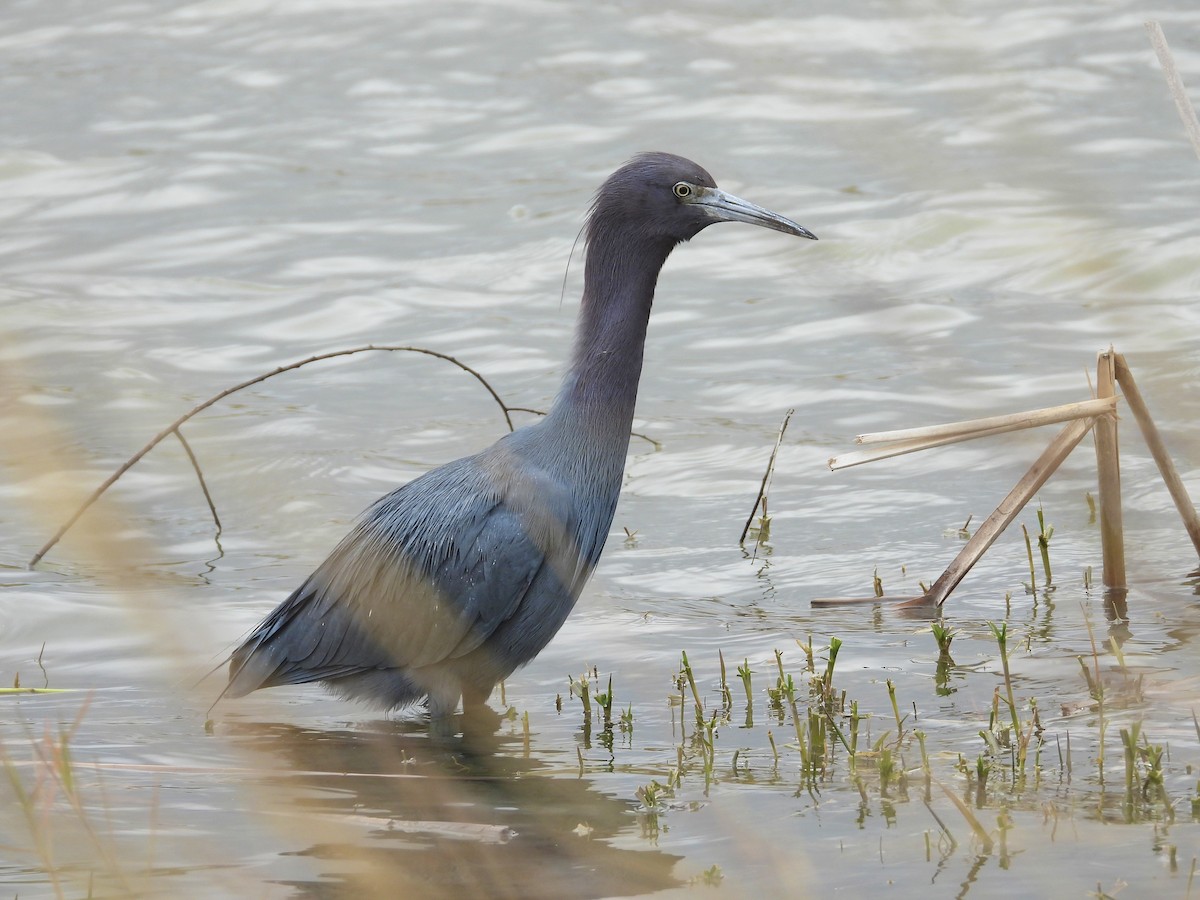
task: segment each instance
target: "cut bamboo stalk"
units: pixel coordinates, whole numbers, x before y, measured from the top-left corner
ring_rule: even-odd
[[[1123,354],[1117,353],[1115,357],[1115,377],[1156,463],[1196,550],[1200,555],[1200,517],[1169,454],[1159,431],[1152,418]]]
[[[853,452],[828,459],[830,470],[838,470],[905,454],[1003,433],[1110,413],[1115,410],[1117,397],[1108,397],[1027,412],[951,424],[862,435],[856,439],[859,443],[881,441],[885,435],[908,435],[906,439],[873,449]]]
[[[1186,132],[1198,157],[1200,157],[1200,126],[1195,109],[1190,101],[1161,27],[1157,21],[1146,21],[1145,27],[1157,56]]]
[[[1093,399],[1084,401],[1016,413],[930,426],[857,435],[854,442],[859,444],[880,443],[925,438],[937,438],[974,432],[998,433],[995,429],[1016,430],[1063,422],[1074,419],[1101,415],[1114,409],[1115,399]]]
[[[1103,565],[1102,582],[1107,590],[1125,590],[1127,586],[1125,569],[1117,423],[1113,418],[1107,417],[1096,421],[1095,436],[1099,491],[1099,510]],[[1108,351],[1100,352],[1097,361],[1097,393],[1100,398],[1115,396],[1115,353],[1110,346]]]
[[[943,573],[933,584],[927,594],[915,601],[907,601],[900,606],[932,605],[941,606],[967,573],[1067,457],[1098,420],[1090,418],[1073,420],[1053,439],[1036,461],[969,540]]]

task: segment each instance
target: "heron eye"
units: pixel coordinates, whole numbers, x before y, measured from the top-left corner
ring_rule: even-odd
[[[683,199],[692,195],[693,189],[691,185],[685,182],[679,182],[674,185],[673,192],[677,198]]]

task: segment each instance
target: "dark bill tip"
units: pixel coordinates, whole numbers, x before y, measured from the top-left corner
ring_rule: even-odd
[[[804,227],[781,215],[750,202],[714,188],[703,192],[694,202],[714,218],[720,221],[736,221],[761,226],[777,231],[817,241],[817,236]]]

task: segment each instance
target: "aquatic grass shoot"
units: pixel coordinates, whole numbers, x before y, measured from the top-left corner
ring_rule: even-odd
[[[838,654],[843,642],[836,637],[831,637],[826,667],[821,679],[822,699],[829,706],[833,695],[833,676]],[[811,636],[809,643],[811,652]]]
[[[1028,560],[1028,565],[1030,576],[1030,581],[1027,587],[1027,592],[1036,595],[1037,591],[1037,582],[1031,541],[1029,533],[1023,522],[1021,526]]]
[[[1046,526],[1043,507],[1039,504],[1037,515],[1039,530],[1037,541],[1044,571],[1047,590],[1051,588],[1053,582],[1049,554],[1049,544],[1054,532],[1054,526]]]
[[[742,665],[738,667],[737,674],[743,685],[746,698],[746,707],[745,728],[753,728],[753,706],[752,679],[752,672],[747,657]]]
[[[84,795],[85,779],[80,779],[72,745],[90,705],[90,697],[80,707],[72,721],[53,730],[47,724],[39,738],[27,733],[32,758],[29,765],[15,760],[8,744],[0,743],[0,763],[16,808],[25,827],[30,847],[11,845],[4,848],[9,853],[31,853],[48,880],[55,897],[90,896],[112,892],[126,896],[141,895],[137,882],[143,873],[130,868],[128,857],[118,845],[115,834],[102,830],[89,810],[92,801]],[[152,871],[151,859],[147,857],[144,873]],[[153,847],[154,828],[151,823],[149,847]],[[153,805],[149,811],[152,824],[155,812]],[[26,773],[33,773],[27,782]]]
[[[1013,734],[1017,735],[1021,731],[1012,683],[1012,679],[1007,646],[1007,640],[1008,626],[1006,622],[998,626],[993,622],[989,622],[988,625],[997,643],[1002,667],[1007,703],[1010,713]]]
[[[681,665],[680,672],[686,678],[686,683],[690,688],[694,703],[696,721],[699,728],[704,726],[705,713],[704,706],[699,693],[693,671],[687,657],[686,650],[681,655]]]
[[[950,654],[950,647],[955,635],[951,628],[942,622],[933,622],[930,627],[938,647],[939,653],[939,660],[945,659],[953,661]]]
[[[922,711],[891,679],[885,679],[886,699],[877,698],[875,716],[886,706],[896,727],[874,735],[863,725],[872,718],[861,699],[848,696],[837,683],[847,649],[842,640],[833,636],[824,655],[811,635],[797,643],[804,653],[801,672],[791,668],[782,650],[775,649],[774,683],[767,688],[771,712],[779,725],[761,730],[757,750],[752,734],[722,754],[718,734],[744,700],[748,712],[746,728],[753,733],[753,678],[748,656],[736,669],[744,691],[736,697],[730,688],[723,651],[718,650],[709,676],[683,651],[675,681],[681,699],[692,704],[695,727],[676,737],[677,764],[637,793],[644,816],[655,836],[680,803],[662,804],[658,784],[685,798],[688,790],[714,798],[722,783],[749,785],[765,777],[771,782],[792,781],[796,794],[819,804],[830,785],[847,778],[860,794],[860,823],[873,814],[892,824],[909,798],[910,777],[920,777],[921,796],[941,828],[940,847],[958,845],[936,808],[934,784],[947,788],[938,778],[939,756],[926,727],[915,726]],[[1017,808],[1027,813],[1032,802],[1057,819],[1059,798],[1047,805],[1039,797],[1044,728],[1037,698],[1019,699],[1013,668],[1014,631],[1008,621],[987,622],[1001,671],[977,734],[985,747],[957,749],[954,775],[961,787],[952,801],[985,853],[1009,854],[1008,841]],[[1147,741],[1139,725],[1121,729],[1126,766],[1123,811],[1126,822],[1170,821],[1174,813],[1167,792],[1169,758],[1165,747]],[[1060,790],[1072,792],[1072,734],[1062,731],[1053,736],[1058,748]],[[1096,641],[1090,663],[1080,660],[1089,694],[1104,697]],[[948,659],[953,633],[944,622],[932,625],[940,660]],[[699,685],[711,677],[721,703],[707,705]],[[1118,643],[1108,645],[1128,681],[1136,684]],[[788,742],[778,742],[776,731],[790,718]],[[995,821],[986,828],[980,810],[995,810]],[[810,654],[825,657],[822,667],[806,665]],[[1107,727],[1107,710],[1100,704],[1099,731]],[[1200,811],[1200,783],[1189,801]],[[905,756],[919,756],[911,771]],[[591,693],[596,706],[605,695]],[[839,758],[838,747],[847,751],[844,763]],[[1193,723],[1200,740],[1200,716]],[[925,838],[933,846],[932,831]]]
[[[613,690],[612,687],[612,675],[610,674],[608,679],[606,692],[596,694],[596,701],[603,713],[603,718],[604,728],[611,731],[612,723]]]

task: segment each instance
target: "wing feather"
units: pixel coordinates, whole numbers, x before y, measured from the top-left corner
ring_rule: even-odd
[[[458,658],[478,648],[518,611],[538,576],[548,566],[569,573],[578,567],[569,495],[563,487],[537,469],[494,452],[462,459],[428,473],[378,500],[314,573],[266,618],[233,655],[228,695],[239,696],[261,687],[342,678],[377,669],[415,669]]]

